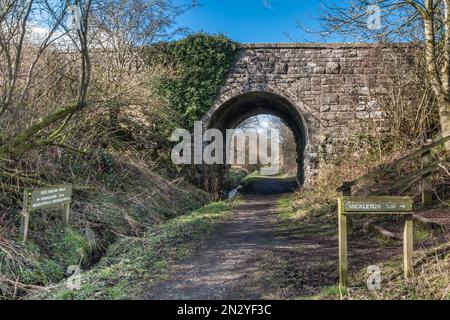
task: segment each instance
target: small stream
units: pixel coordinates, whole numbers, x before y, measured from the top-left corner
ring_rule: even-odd
[[[239,194],[239,192],[242,188],[244,186],[240,185],[238,186],[227,193],[227,198],[230,199],[234,198],[235,197]]]

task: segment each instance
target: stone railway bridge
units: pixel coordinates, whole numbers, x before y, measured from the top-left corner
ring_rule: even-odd
[[[358,127],[369,120],[382,131],[385,127],[379,101],[380,93],[385,92],[394,74],[404,72],[415,65],[414,48],[407,45],[384,47],[373,44],[296,44],[243,44],[234,66],[231,70],[216,102],[203,118],[204,128],[216,128],[222,130],[235,128],[245,119],[260,114],[270,114],[280,117],[290,128],[294,134],[297,144],[298,181],[302,184],[308,182],[320,168],[320,158],[334,156],[336,145],[354,135]],[[216,166],[199,170],[202,177],[208,179],[210,185],[223,177],[227,166]]]

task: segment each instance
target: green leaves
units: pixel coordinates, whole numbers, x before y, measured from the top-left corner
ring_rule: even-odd
[[[184,120],[184,125],[190,129],[195,121],[202,117],[212,106],[219,93],[229,71],[232,66],[238,51],[238,45],[222,35],[210,35],[203,33],[199,33],[190,35],[179,41],[168,43],[163,45],[163,50],[168,60],[171,64],[175,64],[179,76],[175,79],[165,79],[161,81],[157,88],[157,92],[164,96],[179,113]]]

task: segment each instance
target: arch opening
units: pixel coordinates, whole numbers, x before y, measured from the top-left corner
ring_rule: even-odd
[[[305,153],[308,143],[307,129],[302,115],[299,108],[282,96],[273,93],[265,92],[249,92],[230,99],[221,105],[213,111],[205,122],[205,129],[218,129],[225,135],[227,129],[236,129],[247,120],[257,116],[263,115],[279,119],[291,131],[295,141],[296,151],[294,161],[297,167],[296,180],[298,185],[302,185],[305,181]],[[219,171],[223,178],[231,166],[224,165]]]

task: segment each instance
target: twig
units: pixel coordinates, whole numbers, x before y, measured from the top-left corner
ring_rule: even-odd
[[[434,195],[435,193],[436,197],[439,201],[439,203],[440,201],[442,205],[443,204],[447,206],[450,206],[450,204],[445,202],[441,199],[435,189],[434,191]]]
[[[450,176],[450,173],[447,168],[440,163],[438,163],[438,166],[441,168]]]
[[[450,285],[448,285],[444,292],[444,293],[441,298],[441,300],[447,300],[449,292],[450,292]]]
[[[46,287],[34,285],[32,285],[21,283],[17,280],[12,280],[7,278],[0,275],[0,281],[6,282],[11,284],[20,288],[29,289],[34,289],[43,290],[41,289],[49,290],[50,288],[51,287]]]
[[[72,146],[65,144],[51,144],[54,146],[62,148],[67,150],[70,151],[77,153],[84,154],[82,155],[87,155],[91,154],[90,152],[78,149]]]

